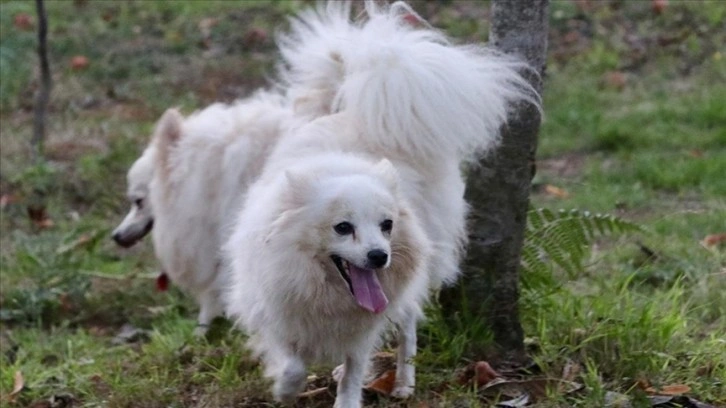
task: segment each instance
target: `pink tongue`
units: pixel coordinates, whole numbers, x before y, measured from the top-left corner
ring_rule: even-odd
[[[381,287],[375,271],[368,269],[359,268],[352,264],[349,264],[349,273],[355,298],[359,305],[365,309],[376,314],[382,312],[388,304],[388,300]]]

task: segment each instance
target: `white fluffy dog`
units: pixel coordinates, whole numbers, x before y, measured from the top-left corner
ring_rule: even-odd
[[[285,97],[274,93],[261,92],[249,98],[232,104],[214,104],[185,118],[175,109],[168,110],[158,122],[150,145],[128,172],[129,188],[128,197],[133,202],[131,211],[114,233],[114,239],[122,245],[130,245],[150,229],[153,221],[152,234],[155,252],[165,272],[173,282],[194,296],[200,306],[197,334],[203,334],[211,320],[223,312],[220,296],[221,287],[224,283],[220,273],[220,246],[227,236],[231,222],[241,204],[247,188],[259,175],[265,160],[292,117],[292,110]]]
[[[460,165],[495,146],[510,103],[522,100],[538,104],[538,96],[518,72],[524,65],[477,46],[453,46],[439,31],[409,22],[419,17],[406,5],[400,2],[383,9],[367,1],[365,19],[351,23],[349,2],[330,2],[327,7],[305,12],[292,21],[291,33],[279,41],[285,64],[284,74],[297,110],[319,117],[281,137],[258,181],[252,184],[224,253],[230,261],[231,283],[227,297],[227,311],[250,335],[250,345],[263,359],[267,375],[274,378],[273,395],[280,401],[291,401],[305,384],[305,366],[316,361],[344,362],[335,404],[339,408],[359,407],[367,360],[388,318],[399,325],[398,363],[394,395],[404,397],[413,393],[414,369],[411,360],[416,350],[416,322],[429,288],[456,280],[460,255],[466,240],[464,189]]]

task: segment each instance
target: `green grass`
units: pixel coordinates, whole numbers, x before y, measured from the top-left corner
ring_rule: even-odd
[[[24,406],[54,396],[69,395],[82,407],[271,406],[268,384],[245,349],[240,332],[220,330],[214,338],[199,341],[192,336],[196,306],[180,291],[155,292],[154,279],[157,269],[149,239],[130,251],[117,248],[107,235],[125,213],[125,171],[146,145],[154,122],[167,107],[178,106],[186,113],[212,102],[233,100],[264,84],[275,58],[272,34],[283,16],[306,2],[175,1],[171,2],[49,2],[51,65],[54,78],[45,165],[30,165],[28,143],[32,130],[32,98],[35,85],[35,32],[18,30],[12,23],[18,13],[34,14],[33,2],[0,1],[0,102],[1,138],[0,189],[7,202],[0,211],[0,406]],[[532,198],[533,207],[576,209],[613,214],[641,225],[645,232],[599,237],[587,253],[582,270],[568,273],[554,266],[523,276],[521,318],[539,377],[560,378],[566,364],[581,367],[573,379],[587,388],[570,396],[551,391],[540,407],[602,406],[608,391],[624,393],[642,402],[644,395],[637,383],[689,385],[689,396],[718,405],[726,403],[726,285],[724,245],[707,248],[700,243],[706,235],[726,232],[726,49],[722,24],[726,8],[721,2],[671,2],[663,14],[653,14],[649,2],[591,2],[591,10],[580,11],[574,2],[552,2],[549,61],[545,97],[546,118],[541,131],[536,185],[555,185],[569,194],[562,199],[537,189]],[[482,402],[481,394],[471,387],[455,385],[458,373],[468,362],[471,341],[487,342],[490,336],[471,316],[461,316],[459,329],[452,332],[435,306],[419,331],[420,344],[418,390],[411,407],[424,400],[431,406],[467,406]],[[415,4],[436,25],[466,40],[486,40],[488,25],[477,2],[453,1]],[[114,337],[125,323],[146,331],[148,340],[130,344],[114,344]],[[42,230],[27,218],[27,207],[44,207],[54,226]],[[7,400],[17,370],[23,374],[26,387],[11,405]],[[69,65],[73,55],[88,56],[89,68],[75,72]],[[320,378],[314,386],[329,387],[328,366],[312,369]],[[298,405],[331,406],[331,392]],[[368,406],[393,406],[392,401],[367,395]],[[612,72],[624,73],[623,85],[608,79]],[[249,39],[252,29],[265,31],[267,38]],[[199,29],[201,21],[212,25],[208,34]]]

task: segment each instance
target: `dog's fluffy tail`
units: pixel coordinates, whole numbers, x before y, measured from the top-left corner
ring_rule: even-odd
[[[430,27],[405,3],[401,2],[385,7],[366,1],[366,17],[357,23],[350,20],[350,3],[332,1],[325,6],[300,15],[291,23],[291,33],[280,38],[279,45],[286,64],[283,75],[298,102],[319,114],[349,111],[359,118],[368,138],[388,149],[424,157],[454,156],[461,160],[469,160],[497,145],[500,127],[506,122],[508,110],[514,102],[523,101],[539,106],[540,100],[537,93],[521,74],[528,66],[514,58],[503,55],[485,47],[454,45],[440,32]]]

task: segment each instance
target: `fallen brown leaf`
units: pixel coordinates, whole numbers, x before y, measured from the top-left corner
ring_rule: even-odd
[[[267,40],[268,36],[267,32],[261,28],[252,28],[246,32],[243,39],[243,44],[248,48],[253,48],[263,43]]]
[[[626,86],[627,82],[627,77],[624,72],[618,71],[612,71],[604,74],[602,79],[605,86],[618,90],[622,89]]]
[[[31,206],[27,206],[27,212],[29,217],[33,224],[37,227],[43,229],[49,228],[54,226],[54,223],[49,217],[44,206],[37,207]]]
[[[551,196],[553,196],[559,198],[565,198],[569,197],[569,193],[565,190],[556,186],[548,184],[544,186],[544,189],[545,193]]]
[[[651,387],[651,385],[650,381],[646,378],[641,377],[636,380],[636,384],[635,384],[639,389],[644,390],[645,390]]]
[[[78,71],[86,69],[90,64],[90,62],[88,58],[84,56],[80,55],[78,55],[71,58],[71,69],[75,71]]]
[[[656,14],[661,14],[664,12],[668,5],[668,0],[652,0],[651,4],[653,12]]]
[[[459,385],[475,384],[479,388],[491,383],[494,379],[502,377],[502,375],[493,369],[487,361],[479,361],[469,364],[461,373],[456,380]]]
[[[15,398],[24,388],[24,378],[21,371],[16,371],[14,375],[14,384],[13,389],[8,396],[8,398],[11,402],[15,400]]]
[[[15,28],[25,31],[29,31],[33,29],[34,23],[32,18],[29,14],[23,13],[19,13],[14,16],[13,20],[13,24]]]
[[[688,154],[689,156],[695,158],[703,158],[704,154],[704,153],[702,150],[698,149],[693,149],[688,152]]]
[[[655,394],[666,395],[670,396],[681,395],[690,392],[690,387],[686,385],[682,384],[673,384],[671,385],[667,385],[659,388],[653,387],[648,387],[645,391],[650,394]]]
[[[67,293],[61,293],[58,297],[59,302],[61,310],[68,312],[72,311],[74,309],[74,305],[70,297]]]
[[[717,234],[711,234],[706,236],[702,241],[702,245],[709,248],[714,247],[722,243],[726,242],[726,233],[721,233]]]
[[[475,381],[478,387],[484,386],[496,378],[501,377],[501,375],[491,367],[489,363],[485,361],[480,361],[475,364]]]
[[[378,377],[373,380],[364,387],[365,390],[373,391],[386,396],[390,395],[392,393],[395,383],[395,370],[388,370]]]
[[[580,40],[581,36],[577,31],[573,30],[566,33],[563,37],[563,42],[567,44],[572,44],[576,43]]]
[[[108,23],[112,22],[115,19],[116,15],[115,11],[112,9],[107,9],[107,10],[103,12],[101,16],[102,20]]]

